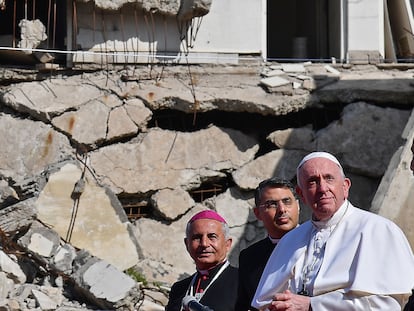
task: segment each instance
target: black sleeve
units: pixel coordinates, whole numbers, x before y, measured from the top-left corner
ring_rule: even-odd
[[[182,305],[182,299],[184,298],[186,287],[183,286],[182,282],[175,282],[171,288],[171,289],[168,302],[165,308],[165,311],[181,311]]]
[[[414,311],[414,290],[413,290],[408,302],[405,306],[403,310],[406,311]]]
[[[250,308],[250,296],[247,289],[246,288],[245,284],[246,280],[244,277],[246,275],[244,269],[245,265],[244,260],[244,252],[242,251],[239,256],[239,271],[238,269],[239,277],[238,290],[236,303],[235,308],[236,311],[248,311]]]

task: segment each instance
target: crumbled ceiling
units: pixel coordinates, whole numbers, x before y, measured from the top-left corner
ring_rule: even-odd
[[[116,10],[128,3],[136,3],[140,7],[149,12],[175,16],[182,20],[188,20],[194,17],[200,17],[206,15],[210,10],[212,0],[139,0],[80,0],[84,2],[94,1],[95,5],[101,9]]]

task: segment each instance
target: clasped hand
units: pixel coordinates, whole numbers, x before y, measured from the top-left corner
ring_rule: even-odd
[[[287,290],[282,293],[278,293],[274,295],[271,305],[269,305],[268,310],[271,311],[277,310],[296,311],[306,311],[310,310],[310,297],[301,295],[295,294],[288,290]]]

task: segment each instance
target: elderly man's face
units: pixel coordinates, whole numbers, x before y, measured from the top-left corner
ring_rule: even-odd
[[[297,193],[301,196],[304,202],[312,209],[314,217],[318,220],[328,220],[337,211],[348,196],[351,183],[349,179],[342,176],[340,169],[334,162],[324,158],[315,158],[307,161],[300,169],[301,171],[300,178],[297,189]]]
[[[201,270],[206,270],[215,266],[224,261],[233,241],[229,238],[226,239],[224,230],[223,229],[223,223],[210,219],[197,219],[191,225],[188,234],[185,240],[187,250],[195,262],[197,268]]]

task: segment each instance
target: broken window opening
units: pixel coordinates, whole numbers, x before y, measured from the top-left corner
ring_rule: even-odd
[[[0,18],[2,22],[2,27],[0,27],[0,46],[13,48],[36,49],[55,49],[66,50],[65,40],[66,36],[66,1],[32,0],[21,1],[13,0],[4,0],[4,9],[0,10]],[[26,51],[12,50],[2,50],[0,53],[0,64],[16,64],[23,65],[34,64],[45,61],[40,56]],[[58,53],[52,57],[54,62],[64,62],[66,58],[65,54]],[[30,35],[25,36],[26,30]],[[42,27],[44,27],[44,34],[42,34]]]
[[[145,198],[136,198],[132,196],[124,196],[120,195],[118,198],[124,210],[129,221],[134,221],[144,217],[151,217],[152,212],[148,202]]]
[[[210,124],[214,124],[218,127],[236,129],[257,139],[260,147],[256,157],[278,148],[267,140],[267,136],[274,131],[279,130],[283,130],[292,127],[298,128],[310,125],[316,131],[325,127],[335,120],[339,120],[344,105],[337,105],[329,105],[329,107],[317,108],[310,108],[300,111],[278,116],[274,115],[262,115],[253,113],[241,112],[234,112],[214,111],[202,112],[198,111],[196,121],[194,124],[194,114],[170,109],[155,111],[147,127],[157,127],[168,130],[187,132],[192,132],[207,128]]]
[[[230,177],[224,179],[211,181],[207,181],[203,183],[196,189],[190,190],[189,193],[195,202],[200,203],[209,198],[214,197],[224,192],[231,187],[235,186],[235,184]]]
[[[136,220],[143,217],[147,217],[148,215],[147,211],[148,207],[149,206],[140,203],[136,204],[135,204],[129,203],[131,204],[124,205],[123,207],[129,220]]]

